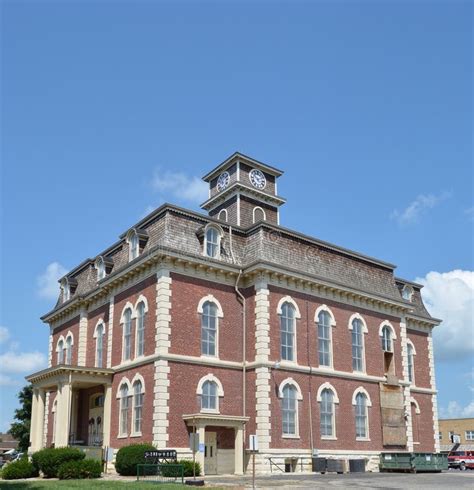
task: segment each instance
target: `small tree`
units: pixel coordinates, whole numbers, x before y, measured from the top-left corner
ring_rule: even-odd
[[[18,393],[18,397],[21,407],[15,410],[15,414],[14,419],[17,421],[12,423],[9,432],[15,440],[19,441],[18,449],[23,452],[27,451],[29,446],[30,426],[32,411],[32,405],[33,389],[32,385],[27,385]]]

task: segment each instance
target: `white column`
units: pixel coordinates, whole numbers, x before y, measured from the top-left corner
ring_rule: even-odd
[[[53,329],[51,325],[50,328],[49,340],[48,359],[48,367],[50,367],[52,366],[53,354]]]
[[[107,368],[111,368],[112,364],[112,355],[113,333],[113,327],[114,305],[114,296],[110,297],[109,310],[109,319],[107,331],[107,362],[106,364]]]
[[[82,308],[80,312],[79,330],[78,347],[78,366],[85,366],[86,364],[87,335],[88,323],[87,312],[85,308]]]
[[[37,450],[36,445],[36,434],[38,422],[38,390],[34,388],[33,390],[32,403],[31,419],[30,426],[30,440],[29,453],[33,453]]]
[[[234,468],[235,466],[234,473],[237,475],[243,475],[244,471],[243,454],[243,427],[239,427],[235,429],[235,461]]]
[[[407,446],[407,450],[411,452],[414,450],[413,439],[413,431],[412,422],[411,405],[410,401],[411,395],[410,386],[404,386],[403,391],[406,428]],[[405,316],[402,316],[400,320],[400,329],[401,351],[402,357],[403,379],[405,383],[409,383],[408,366],[407,334],[407,325]]]
[[[438,413],[437,398],[437,394],[433,394],[432,397],[433,424],[434,442],[435,452],[440,452],[439,430]],[[431,328],[427,339],[428,343],[429,366],[430,378],[431,389],[436,390],[435,370],[434,359],[434,355],[432,333]]]
[[[46,402],[46,393],[45,389],[39,389],[38,392],[37,415],[36,440],[36,450],[42,449],[43,446],[44,432],[45,404]]]
[[[71,384],[66,381],[58,384],[58,393],[57,395],[58,399],[56,411],[56,423],[55,446],[58,447],[63,447],[68,446],[69,439],[70,425],[71,395],[72,395]]]
[[[111,422],[112,388],[112,384],[107,384],[103,386],[105,391],[104,402],[103,439],[103,446],[110,446]]]
[[[166,359],[158,359],[154,363],[155,370],[154,377],[153,442],[156,447],[161,448],[166,448],[168,443],[169,437],[168,431],[169,423],[168,417],[169,411],[169,376],[170,368]],[[172,280],[169,275],[169,271],[165,269],[160,269],[157,274],[156,297],[155,353],[159,355],[168,355],[170,344],[170,324],[171,318],[170,314],[171,306],[171,288]]]
[[[205,445],[205,426],[203,425],[197,425],[196,428],[196,433],[198,434],[199,440],[199,444],[200,448],[204,446],[201,445]],[[200,451],[199,450],[196,454],[196,462],[200,464],[201,468],[201,475],[204,476],[205,474],[205,467],[204,469],[205,461],[205,453]]]

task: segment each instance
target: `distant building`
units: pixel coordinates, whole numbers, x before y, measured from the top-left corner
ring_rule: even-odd
[[[74,268],[60,280],[61,293],[55,308],[42,318],[49,326],[49,368],[27,377],[34,387],[30,452],[51,445],[99,445],[116,449],[132,443],[151,442],[159,448],[175,448],[181,457],[190,457],[189,433],[198,432],[202,449],[197,456],[206,474],[246,472],[248,460],[248,435],[258,435],[257,472],[270,472],[273,465],[308,469],[312,454],[333,457],[366,457],[375,469],[381,451],[439,451],[438,424],[432,330],[440,321],[431,317],[422,302],[420,285],[394,276],[394,265],[280,226],[279,207],[286,202],[277,192],[277,183],[282,171],[236,152],[202,178],[209,184],[209,197],[202,206],[207,215],[165,204],[125,231],[113,245]],[[318,187],[327,184],[322,180],[314,183],[314,206],[318,206]],[[90,227],[100,226],[100,213],[91,217]],[[311,209],[300,209],[302,218],[312,220]],[[123,199],[133,199],[132,186]],[[365,190],[354,188],[354,199]]]
[[[439,419],[439,433],[440,447],[442,451],[450,451],[454,444],[451,441],[451,436],[456,435],[460,437],[460,446],[456,449],[459,451],[474,450],[474,418],[460,418],[456,419]]]
[[[0,456],[13,449],[16,450],[18,447],[18,441],[13,438],[9,433],[0,433]]]

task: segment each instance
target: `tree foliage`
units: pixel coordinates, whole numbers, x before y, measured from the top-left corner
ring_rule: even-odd
[[[14,417],[15,421],[11,425],[9,432],[15,440],[19,440],[19,445],[18,449],[23,452],[27,451],[29,446],[30,426],[32,410],[32,405],[33,389],[32,385],[27,385],[18,393],[18,397],[20,404],[20,408],[16,409]]]

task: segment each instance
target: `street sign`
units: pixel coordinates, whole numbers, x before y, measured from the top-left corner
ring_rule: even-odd
[[[190,450],[194,452],[198,452],[199,450],[199,434],[195,433],[191,433],[189,439],[189,446]]]
[[[145,451],[144,456],[147,461],[151,460],[155,464],[159,464],[162,460],[167,462],[172,461],[177,461],[177,454],[176,450],[158,450],[154,451]]]
[[[249,438],[249,447],[250,451],[254,452],[258,452],[258,436],[256,435],[250,435]]]

